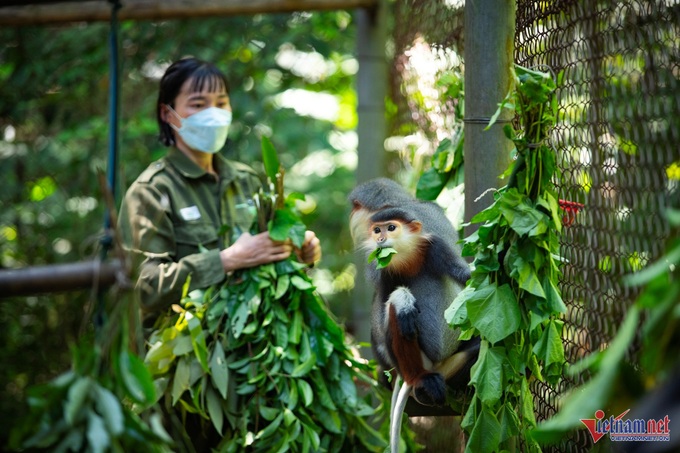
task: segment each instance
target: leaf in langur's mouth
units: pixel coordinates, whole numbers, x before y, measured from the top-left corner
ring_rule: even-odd
[[[391,247],[387,247],[383,248],[378,248],[371,252],[368,258],[368,264],[377,259],[377,269],[381,269],[389,265],[393,255],[397,253],[395,249]]]

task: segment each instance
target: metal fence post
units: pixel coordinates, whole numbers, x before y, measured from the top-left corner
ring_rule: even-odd
[[[388,76],[385,51],[386,35],[385,2],[381,0],[376,8],[357,10],[357,55],[359,62],[359,71],[357,77],[357,90],[358,104],[357,111],[359,119],[357,128],[358,140],[358,164],[356,172],[358,183],[384,175],[385,171],[385,156],[384,141],[386,137],[385,99]],[[357,271],[353,292],[351,317],[354,325],[354,333],[358,341],[366,342],[370,340],[370,309],[372,298],[372,290],[366,283],[364,277],[365,264],[363,258],[354,258]],[[371,355],[368,349],[364,354]]]
[[[464,150],[465,172],[465,221],[467,222],[476,214],[492,203],[493,197],[491,192],[481,195],[490,188],[498,188],[504,184],[498,177],[504,172],[510,161],[511,141],[506,138],[502,130],[504,125],[512,119],[512,113],[509,109],[502,113],[497,122],[488,131],[484,130],[499,104],[511,88],[514,56],[515,23],[516,5],[515,0],[467,0],[465,7],[465,24],[464,29],[465,51],[465,122],[464,129],[465,137]],[[466,236],[478,229],[476,225],[470,225],[465,232]]]

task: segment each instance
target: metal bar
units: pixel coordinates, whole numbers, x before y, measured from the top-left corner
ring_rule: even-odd
[[[356,172],[357,183],[385,175],[386,169],[384,143],[387,133],[385,110],[386,84],[388,73],[385,49],[386,37],[386,6],[382,0],[379,7],[368,9],[360,9],[356,12],[357,28],[357,39],[356,50],[359,67],[356,85],[358,101],[357,111],[358,119],[357,131],[358,139],[358,164]],[[370,315],[373,290],[363,277],[365,272],[366,260],[355,255],[354,262],[357,268],[355,286],[353,290],[351,319],[353,319],[354,334],[359,342],[370,342]],[[368,357],[372,357],[370,349],[363,354]]]
[[[102,262],[97,260],[83,262],[33,267],[0,271],[0,298],[6,297],[34,295],[38,294],[63,292],[91,288],[95,286],[104,287],[110,286],[117,282],[119,276],[124,275],[123,266],[119,260],[113,260],[109,262]]]
[[[163,20],[179,18],[230,16],[244,14],[258,14],[303,11],[311,11],[368,8],[376,7],[380,0],[199,0],[127,0],[120,11],[119,20]],[[110,17],[110,9],[106,2],[90,1],[78,2],[73,1],[50,4],[0,7],[0,26],[15,26],[38,25],[85,21],[108,21]]]
[[[467,0],[465,7],[465,112],[466,120],[464,126],[465,139],[464,146],[465,176],[465,221],[468,222],[476,214],[492,203],[493,197],[491,193],[481,196],[491,188],[498,188],[506,184],[498,178],[505,170],[510,162],[510,153],[513,143],[505,137],[502,128],[513,116],[512,112],[505,110],[494,125],[488,131],[484,130],[499,104],[511,87],[514,68],[514,52],[516,0]],[[477,224],[466,227],[465,236],[469,235],[477,229]]]

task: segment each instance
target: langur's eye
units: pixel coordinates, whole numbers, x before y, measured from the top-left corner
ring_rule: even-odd
[[[375,234],[379,234],[381,232],[380,227],[376,227],[373,229],[373,233]]]
[[[389,230],[387,231],[395,231],[397,229],[396,225],[392,224],[390,224],[387,229]]]

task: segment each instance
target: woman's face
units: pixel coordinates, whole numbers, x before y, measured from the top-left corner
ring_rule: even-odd
[[[202,110],[212,107],[222,108],[231,111],[230,99],[223,86],[217,91],[208,91],[210,87],[211,83],[204,83],[202,91],[192,91],[193,79],[190,78],[185,81],[182,86],[179,93],[175,99],[173,108],[180,117],[186,118]],[[172,125],[178,128],[181,126],[180,119],[169,110],[168,106],[164,106],[163,111],[163,120]],[[181,137],[175,131],[175,137],[176,141],[181,141]]]

